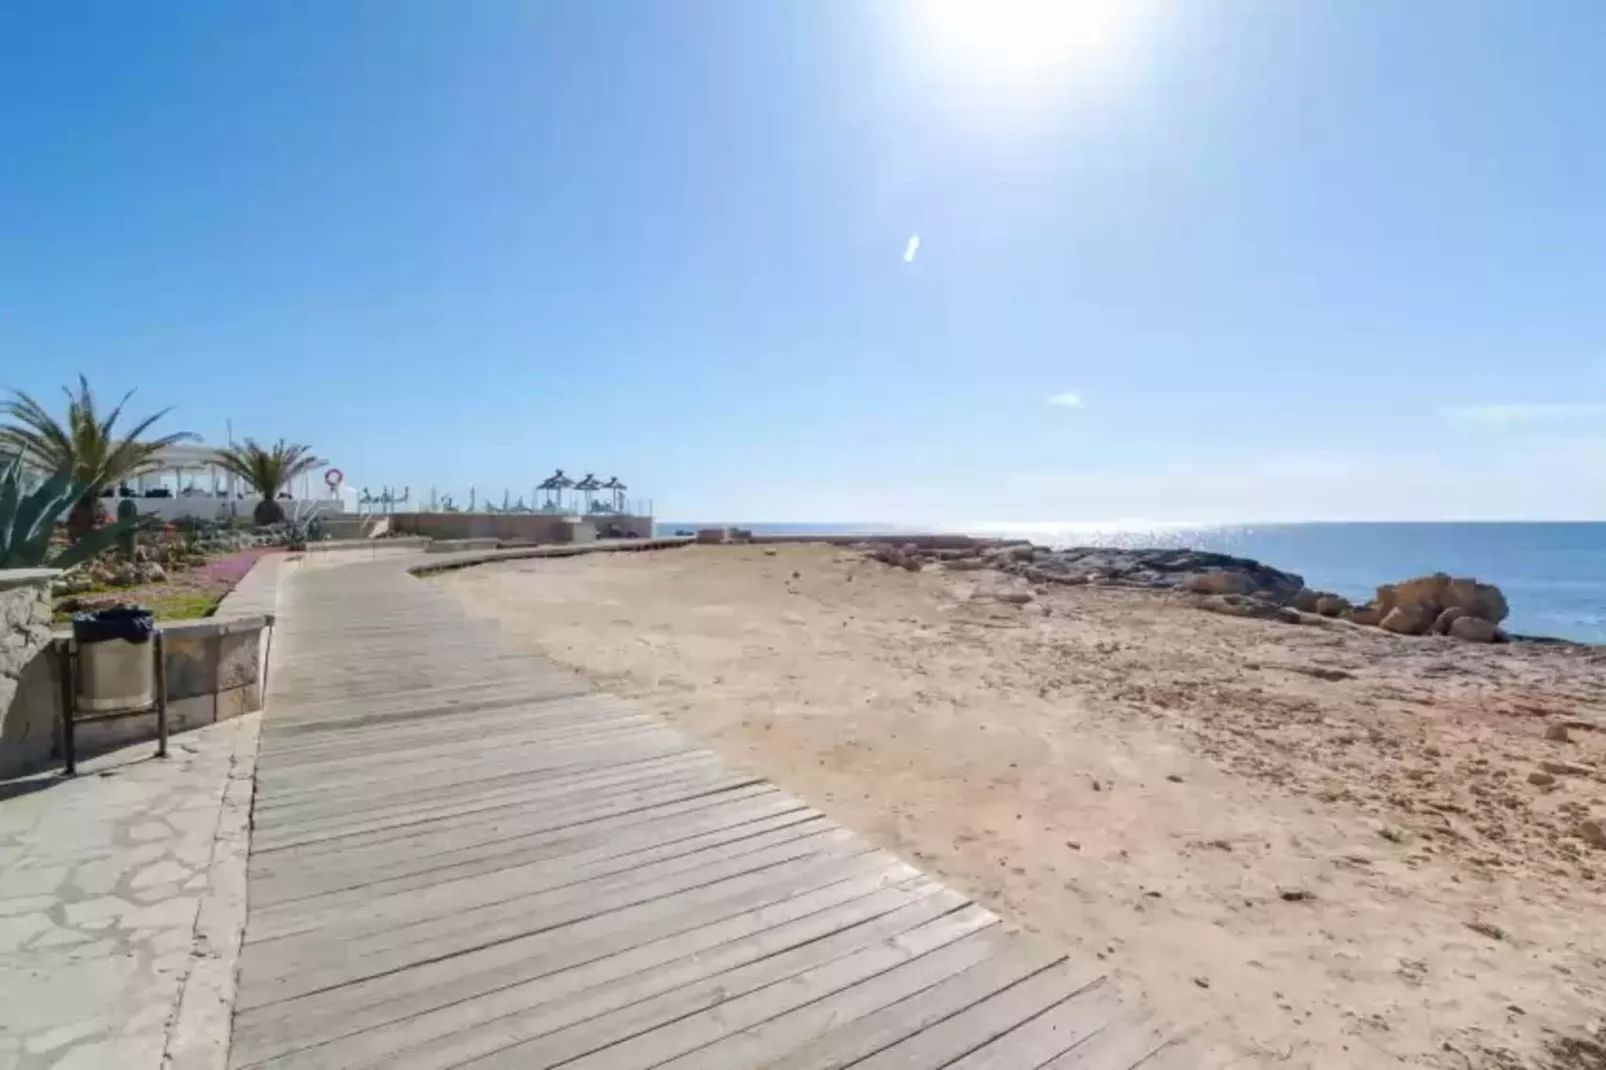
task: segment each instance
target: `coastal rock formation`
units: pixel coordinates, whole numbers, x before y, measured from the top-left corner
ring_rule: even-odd
[[[1383,616],[1380,625],[1384,630],[1405,635],[1421,635],[1427,633],[1434,616],[1422,604],[1393,605]]]
[[[1250,595],[1257,589],[1253,580],[1243,572],[1222,570],[1217,569],[1203,574],[1191,576],[1180,586],[1189,593],[1212,595]]]
[[[1431,608],[1434,619],[1446,609],[1457,608],[1467,615],[1499,624],[1509,615],[1509,608],[1501,591],[1494,585],[1480,583],[1473,578],[1453,578],[1443,572],[1378,587],[1376,603],[1385,614],[1395,606],[1414,605]]]
[[[1351,608],[1349,601],[1341,596],[1328,594],[1317,598],[1314,611],[1324,617],[1338,618]]]
[[[916,572],[931,564],[952,571],[994,570],[1017,575],[1036,585],[1104,585],[1175,591],[1190,596],[1195,607],[1227,615],[1308,624],[1338,619],[1407,636],[1443,635],[1478,644],[1507,640],[1498,625],[1510,612],[1499,587],[1441,572],[1378,587],[1376,601],[1356,606],[1339,594],[1306,588],[1301,577],[1246,558],[1189,549],[1134,549],[1083,547],[1055,550],[1020,541],[992,541],[947,537],[923,537],[920,541],[861,543],[856,547],[874,560]]]
[[[1496,641],[1501,633],[1496,623],[1478,617],[1464,615],[1456,618],[1450,625],[1449,634],[1455,638],[1470,642],[1488,643]]]

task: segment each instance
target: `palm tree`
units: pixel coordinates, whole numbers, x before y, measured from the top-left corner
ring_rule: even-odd
[[[248,437],[243,444],[218,450],[213,461],[218,467],[245,480],[263,498],[254,509],[253,518],[258,525],[274,524],[284,520],[284,511],[275,498],[293,479],[327,463],[312,453],[310,447],[299,444],[288,444],[281,438],[272,448],[265,448]]]
[[[103,419],[98,413],[95,398],[85,376],[79,375],[77,391],[63,387],[69,403],[64,421],[55,419],[36,399],[23,391],[12,389],[10,399],[0,404],[0,416],[9,422],[0,429],[0,451],[15,454],[40,474],[68,473],[72,483],[84,489],[68,511],[68,529],[73,538],[81,538],[97,526],[103,511],[99,500],[104,489],[157,467],[156,453],[169,446],[198,437],[189,432],[178,432],[151,439],[142,438],[154,424],[171,410],[163,409],[141,420],[124,434],[114,428],[133,391],[129,391]]]

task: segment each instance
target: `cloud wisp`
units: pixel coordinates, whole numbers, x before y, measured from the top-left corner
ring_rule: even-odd
[[[911,235],[907,241],[905,249],[902,258],[904,263],[912,263],[917,255],[921,242],[920,236],[917,231]]]
[[[1488,427],[1500,427],[1561,422],[1571,420],[1606,416],[1606,404],[1596,403],[1498,403],[1444,408],[1439,411],[1443,418],[1453,422]]]
[[[1062,392],[1051,395],[1047,400],[1049,404],[1062,408],[1081,409],[1086,407],[1082,398],[1074,392]]]

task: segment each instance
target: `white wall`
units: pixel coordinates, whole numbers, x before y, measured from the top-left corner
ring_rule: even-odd
[[[175,497],[171,498],[132,498],[142,516],[155,516],[167,521],[187,517],[209,520],[218,519],[221,511],[232,508],[234,515],[249,519],[259,499],[255,497],[240,499],[230,499],[203,497]],[[338,514],[343,511],[341,501],[325,498],[311,499],[280,499],[279,503],[284,509],[286,516],[294,516],[299,508],[305,507],[318,514]],[[104,506],[114,517],[118,499],[101,499]]]

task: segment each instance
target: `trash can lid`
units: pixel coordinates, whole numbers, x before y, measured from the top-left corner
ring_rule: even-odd
[[[124,605],[88,612],[76,613],[72,618],[73,638],[80,643],[94,643],[118,640],[139,643],[148,642],[155,631],[154,613],[142,606]]]

